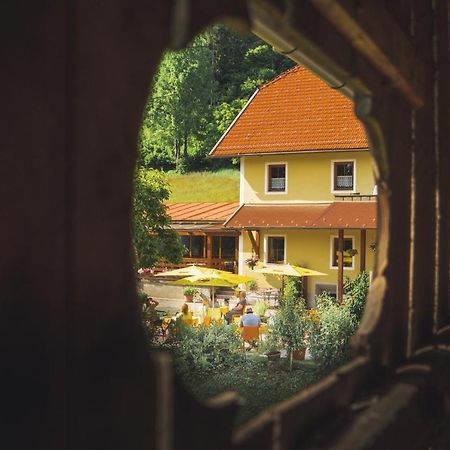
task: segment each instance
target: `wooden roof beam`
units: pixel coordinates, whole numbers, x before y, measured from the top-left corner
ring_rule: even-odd
[[[387,79],[407,97],[414,107],[419,108],[424,104],[423,66],[416,59],[411,42],[385,8],[382,2],[370,0],[362,0],[359,7],[352,11],[347,3],[334,0],[309,0],[314,6],[351,44],[360,53],[366,57]]]
[[[343,43],[349,42],[354,50],[371,64],[380,77],[386,78],[390,84],[402,92],[414,108],[420,108],[424,102],[424,64],[415,56],[412,43],[380,1],[371,0],[361,0],[359,8],[337,0],[309,0],[309,2],[292,2],[287,10],[281,10],[279,2],[272,0],[248,0],[252,31],[279,51],[298,63],[306,66],[331,86],[339,89],[344,94],[353,99],[356,94],[370,94],[370,89],[361,83],[355,72],[355,60]]]

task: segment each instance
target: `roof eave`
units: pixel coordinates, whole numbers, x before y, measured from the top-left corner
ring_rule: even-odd
[[[213,155],[210,157],[217,158],[229,158],[236,157],[253,156],[276,155],[301,154],[324,153],[354,152],[369,151],[369,147],[359,147],[357,148],[333,149],[322,149],[300,150],[274,151],[254,152],[247,153],[243,152],[238,152],[233,154],[221,155]]]

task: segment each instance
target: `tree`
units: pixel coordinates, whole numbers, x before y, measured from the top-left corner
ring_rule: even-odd
[[[196,37],[188,47],[180,51],[166,53],[163,58],[153,84],[151,95],[147,103],[140,135],[141,165],[150,168],[171,169],[176,168],[180,171],[215,167],[231,164],[226,160],[209,160],[205,157],[256,89],[293,65],[292,61],[276,52],[268,45],[252,34],[241,36],[231,31],[222,25],[217,25]]]
[[[163,259],[173,263],[179,263],[182,259],[183,247],[179,238],[175,231],[170,228],[170,218],[162,201],[168,200],[170,193],[167,181],[162,172],[155,170],[145,170],[141,169],[136,172],[134,183],[133,212],[133,236],[137,267],[152,267]]]

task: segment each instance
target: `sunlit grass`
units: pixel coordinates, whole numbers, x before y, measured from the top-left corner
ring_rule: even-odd
[[[239,170],[226,169],[215,172],[194,172],[182,175],[174,173],[168,174],[168,178],[172,192],[169,201],[174,202],[235,202],[239,201]]]

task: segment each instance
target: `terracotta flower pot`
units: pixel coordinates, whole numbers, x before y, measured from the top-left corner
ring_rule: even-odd
[[[293,359],[296,360],[304,360],[305,358],[306,348],[303,348],[293,351]]]
[[[184,298],[185,302],[193,302],[193,295],[186,295],[185,293]]]

